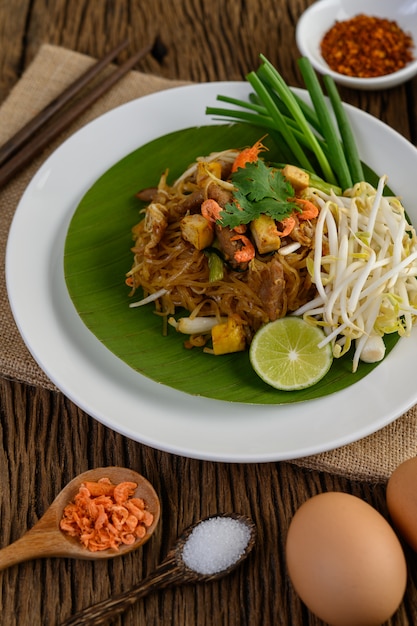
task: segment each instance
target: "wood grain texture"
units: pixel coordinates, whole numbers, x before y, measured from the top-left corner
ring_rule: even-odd
[[[259,530],[258,546],[240,569],[222,581],[194,587],[183,587],[146,598],[113,623],[119,626],[177,624],[183,626],[322,626],[321,622],[309,613],[296,596],[286,574],[284,550],[287,527],[295,511],[310,495],[329,490],[343,490],[363,498],[387,516],[384,485],[349,481],[336,476],[303,470],[288,463],[228,464],[197,461],[153,450],[111,431],[89,417],[62,395],[1,379],[0,390],[0,547],[7,546],[36,522],[65,483],[85,469],[106,465],[130,466],[148,478],[162,498],[161,526],[140,553],[105,562],[72,561],[65,559],[48,559],[25,563],[0,573],[1,625],[48,626],[58,624],[74,612],[128,588],[146,576],[160,562],[182,530],[197,519],[217,512],[233,510],[252,516]],[[159,36],[159,47],[137,67],[164,77],[198,81],[239,80],[258,65],[258,54],[262,52],[278,67],[289,84],[301,86],[296,60],[298,54],[294,38],[296,20],[311,0],[95,0],[0,0],[0,101],[4,99],[34,57],[42,43],[51,42],[98,58],[128,35],[132,44],[125,56]],[[343,99],[373,114],[415,142],[417,109],[414,82],[379,95],[342,89]],[[417,625],[417,556],[406,550],[410,573],[406,597],[389,626]]]
[[[0,384],[1,412],[0,451],[1,547],[16,539],[41,516],[60,489],[77,473],[91,467],[114,464],[131,467],[148,478],[160,495],[163,505],[160,527],[143,550],[108,562],[73,561],[68,559],[48,559],[25,563],[0,573],[2,624],[37,625],[56,624],[76,611],[124,590],[141,580],[161,561],[183,529],[196,520],[214,513],[233,510],[252,516],[258,528],[258,543],[246,563],[232,575],[222,581],[170,590],[144,599],[113,623],[129,626],[140,623],[149,626],[172,623],[186,626],[222,624],[232,626],[305,624],[311,626],[321,626],[322,622],[307,612],[294,593],[286,573],[284,551],[287,528],[296,509],[309,497],[323,491],[342,490],[363,498],[386,516],[385,485],[350,481],[333,475],[305,471],[288,463],[244,464],[213,463],[182,458],[150,449],[113,432],[87,416],[62,395],[2,380]],[[389,624],[395,626],[417,623],[416,598],[417,569],[414,556],[407,549],[407,558],[410,565],[409,591],[403,604]],[[3,496],[9,492],[20,495],[11,501]]]

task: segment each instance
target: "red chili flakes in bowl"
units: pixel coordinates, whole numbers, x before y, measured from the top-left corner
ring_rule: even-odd
[[[95,482],[85,482],[80,488],[73,501],[65,507],[60,524],[61,530],[70,535],[79,539],[82,544],[89,550],[93,552],[104,550],[111,548],[118,549],[121,544],[131,545],[146,535],[147,529],[153,522],[153,515],[146,509],[146,505],[143,499],[132,497],[137,487],[137,483],[129,482],[124,482],[114,485],[107,477]]]
[[[383,18],[360,14],[352,18],[344,21],[336,21],[332,28],[325,34],[321,42],[321,53],[324,59],[332,70],[342,74],[354,77],[367,78],[382,76],[398,71],[414,59],[412,51],[414,47],[414,42],[411,36],[403,31],[396,22]]]

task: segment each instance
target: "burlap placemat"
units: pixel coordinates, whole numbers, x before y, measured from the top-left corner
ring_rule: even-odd
[[[41,163],[64,139],[86,123],[107,111],[125,102],[147,94],[182,84],[178,81],[172,81],[136,72],[131,72],[108,93],[104,96],[46,151],[0,192],[0,249],[1,253],[0,294],[0,313],[2,321],[0,344],[0,374],[6,377],[52,390],[57,390],[30,355],[16,327],[8,302],[5,280],[5,250],[10,223],[22,193]],[[417,455],[417,406],[394,422],[378,432],[355,443],[324,453],[293,461],[298,465],[308,468],[335,473],[354,479],[373,481],[385,480],[399,463],[408,458]],[[35,59],[0,108],[0,145],[5,141],[89,66],[94,60],[78,53],[49,45],[43,45]]]

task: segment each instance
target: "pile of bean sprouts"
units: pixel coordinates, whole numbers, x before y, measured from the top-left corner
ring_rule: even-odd
[[[369,339],[382,338],[384,334],[397,332],[401,336],[409,336],[417,314],[417,238],[415,230],[409,223],[400,200],[396,197],[384,195],[387,177],[382,175],[376,189],[366,182],[358,183],[342,196],[315,191],[315,201],[321,206],[315,236],[315,250],[310,271],[317,288],[317,296],[293,314],[302,316],[310,321],[323,327],[326,337],[320,345],[331,342],[334,356],[339,357],[346,353],[354,342],[355,347],[352,370],[357,371],[359,359],[366,360],[364,354]]]

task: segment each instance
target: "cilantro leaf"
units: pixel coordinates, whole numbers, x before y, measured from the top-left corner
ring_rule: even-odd
[[[232,178],[233,183],[252,201],[257,201],[267,197],[271,197],[280,196],[285,193],[284,198],[288,197],[293,191],[292,187],[286,180],[279,170],[267,166],[263,160],[259,159],[255,162],[248,162],[244,168],[239,168],[235,173]]]
[[[268,215],[279,222],[296,210],[300,210],[295,202],[290,199],[294,197],[294,189],[278,169],[267,166],[263,160],[259,159],[255,162],[247,163],[244,168],[239,168],[232,176],[232,182],[235,188],[233,202],[227,204],[220,214],[220,224],[232,228],[241,224],[247,224],[262,214]]]

